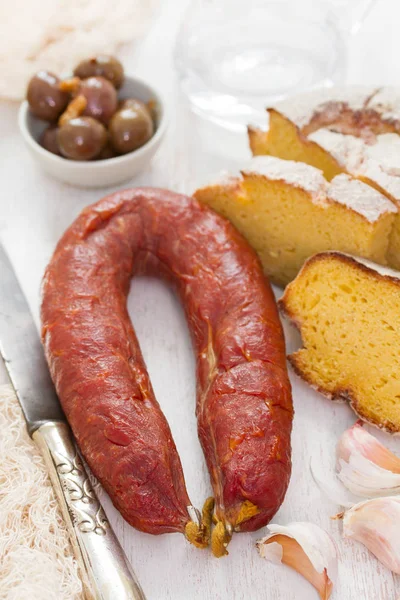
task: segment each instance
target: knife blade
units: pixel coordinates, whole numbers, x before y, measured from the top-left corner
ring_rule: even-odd
[[[58,399],[46,363],[41,342],[27,303],[16,277],[9,258],[0,244],[0,271],[1,275],[0,296],[0,351],[26,420],[28,431],[30,435],[46,421],[66,421]]]
[[[41,452],[57,497],[67,527],[75,557],[78,563],[85,600],[145,600],[145,596],[111,527],[88,477],[57,397],[48,369],[40,339],[26,300],[4,248],[0,243],[0,352],[24,414],[29,434]]]

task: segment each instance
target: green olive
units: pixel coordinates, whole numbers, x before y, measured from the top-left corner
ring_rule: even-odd
[[[152,136],[154,132],[154,125],[150,114],[145,104],[137,100],[130,99],[130,105],[117,111],[112,118],[109,124],[110,141],[115,150],[120,154],[125,154],[134,150],[145,144]]]

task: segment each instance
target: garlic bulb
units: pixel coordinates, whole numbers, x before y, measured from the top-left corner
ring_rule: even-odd
[[[321,528],[311,523],[305,522],[296,522],[283,526],[272,524],[268,525],[269,534],[257,542],[258,549],[260,556],[277,564],[284,564],[293,568],[310,582],[318,592],[321,600],[326,600],[330,598],[337,573],[337,553],[335,544],[330,536]]]
[[[343,518],[343,536],[354,539],[362,543],[389,569],[395,573],[400,574],[400,497],[390,496],[368,500],[360,503],[344,513]]]
[[[362,424],[359,420],[355,425],[343,433],[337,445],[337,458],[336,467],[338,477],[350,492],[361,497],[373,497],[400,494],[400,458],[391,452],[372,435],[363,428]]]

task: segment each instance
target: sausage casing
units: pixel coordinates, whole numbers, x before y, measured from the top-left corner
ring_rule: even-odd
[[[42,320],[42,337],[51,373],[63,407],[84,457],[126,520],[136,528],[154,534],[184,530],[188,521],[187,506],[191,504],[186,490],[180,460],[167,422],[156,400],[126,306],[131,277],[137,273],[156,273],[167,277],[177,289],[185,311],[197,358],[197,411],[199,435],[209,469],[215,497],[217,519],[239,530],[252,530],[266,524],[280,506],[287,488],[291,470],[290,439],[292,420],[291,391],[286,369],[284,340],[273,294],[254,252],[230,223],[193,199],[160,189],[139,188],[116,193],[85,209],[62,237],[48,266],[43,283]]]

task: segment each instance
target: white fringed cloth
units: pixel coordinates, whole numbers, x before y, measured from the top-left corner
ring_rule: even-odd
[[[25,96],[26,87],[31,75],[42,69],[49,70],[60,76],[70,72],[81,60],[97,54],[114,54],[124,45],[133,42],[145,32],[149,24],[158,0],[42,0],[38,1],[32,0],[0,0],[0,98],[19,100]]]
[[[83,600],[82,588],[67,534],[52,487],[39,451],[28,435],[21,410],[12,388],[8,385],[2,385],[0,391],[0,600]]]

